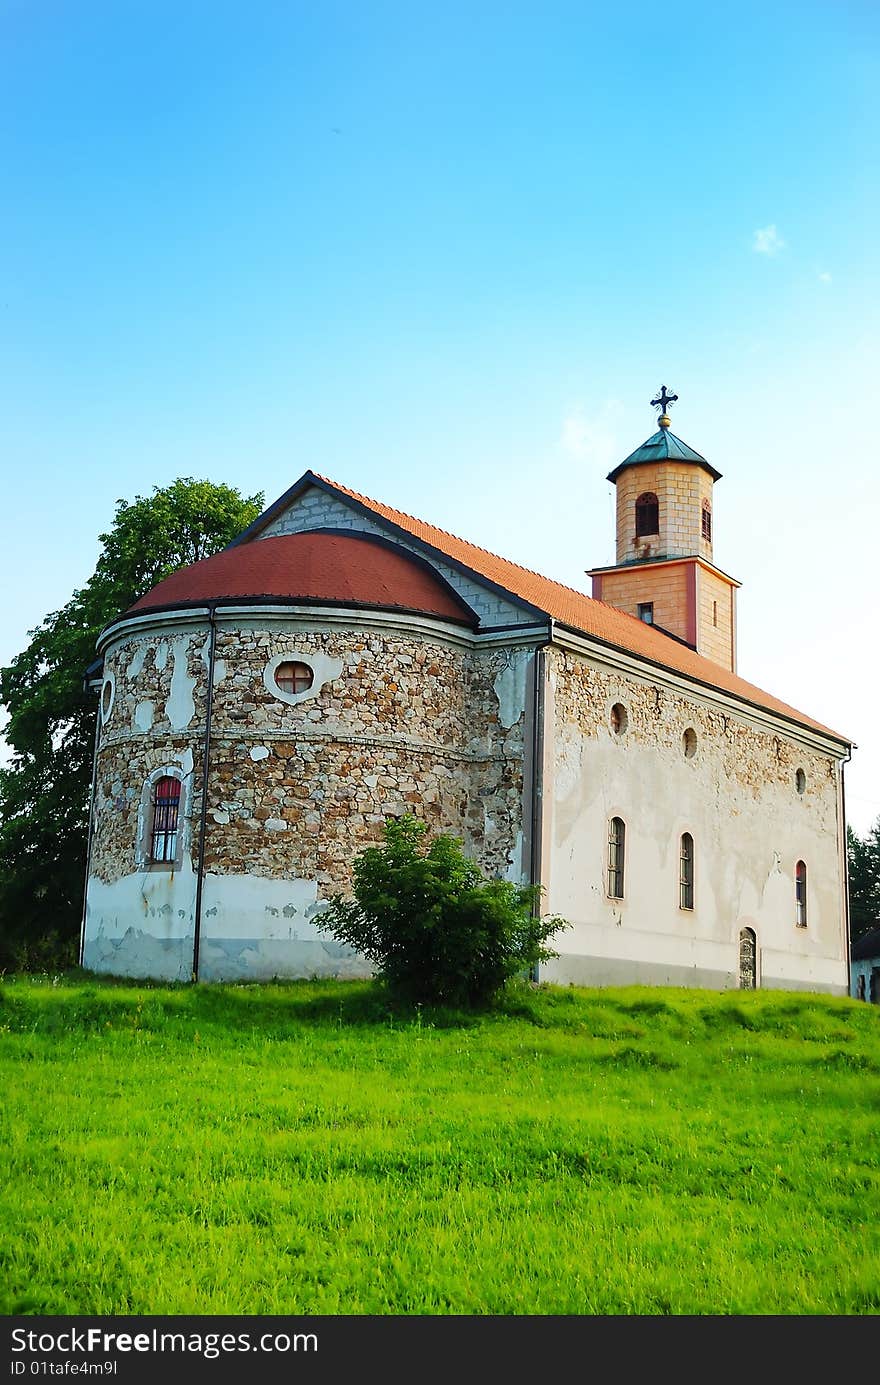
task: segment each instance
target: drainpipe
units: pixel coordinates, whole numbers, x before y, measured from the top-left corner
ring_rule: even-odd
[[[199,980],[199,957],[207,816],[210,754],[210,745],[213,705],[213,691],[216,639],[216,607],[211,606],[208,614],[210,627],[204,738],[202,761],[202,793],[197,860],[197,876],[194,925],[192,976],[193,983]]]
[[[844,767],[851,761],[853,748],[849,747],[845,758],[840,761],[840,802],[842,849],[842,863],[844,894],[844,948],[846,964],[846,976],[847,994],[849,997],[852,987],[851,969],[850,914],[850,901],[848,863],[847,827],[845,803]]]
[[[81,968],[83,963],[88,902],[88,892],[94,828],[94,819],[96,788],[96,777],[97,759],[101,727],[101,700],[102,690],[98,690],[97,700],[96,722],[93,751],[91,787],[87,831],[87,843],[85,867],[85,881],[78,958],[78,964]]]
[[[535,649],[534,662],[532,736],[531,756],[532,773],[529,880],[532,885],[540,885],[542,876],[543,780],[545,689],[545,647]],[[535,918],[541,915],[541,900],[539,896],[532,905],[532,913]],[[538,982],[538,964],[534,964],[530,973],[530,981]]]

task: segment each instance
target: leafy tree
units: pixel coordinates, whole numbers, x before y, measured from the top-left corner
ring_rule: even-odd
[[[83,674],[95,658],[95,642],[101,629],[156,583],[180,567],[220,550],[253,521],[263,505],[262,494],[246,497],[227,485],[181,478],[164,488],[154,487],[152,496],[118,501],[112,529],[99,536],[103,546],[92,578],[59,611],[49,614],[31,634],[27,647],[0,673],[0,702],[9,713],[4,735],[13,752],[11,763],[0,771],[0,966],[62,965],[74,959],[83,899],[88,807],[97,706],[94,696],[83,689]]]
[[[880,817],[863,840],[848,825],[847,830],[847,851],[850,903],[850,935],[853,940],[865,932],[880,925]]]
[[[315,920],[317,927],[358,950],[373,963],[393,993],[411,1002],[447,1005],[458,1008],[478,1008],[487,1005],[509,978],[557,954],[546,946],[551,935],[568,924],[557,916],[536,917],[540,886],[520,886],[504,880],[482,878],[478,865],[463,854],[461,844],[452,836],[440,835],[424,850],[425,822],[410,816],[386,821],[383,847],[367,847],[354,861],[354,899],[336,898]]]

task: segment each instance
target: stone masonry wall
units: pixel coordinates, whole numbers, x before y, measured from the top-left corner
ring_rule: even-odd
[[[365,630],[307,630],[274,624],[261,628],[219,626],[217,637],[205,862],[208,872],[314,880],[325,895],[348,886],[353,855],[364,845],[381,839],[384,817],[410,811],[426,818],[434,829],[454,832],[488,872],[507,874],[514,865],[522,821],[524,698],[511,712],[495,688],[509,678],[510,655],[502,651],[473,651],[411,633]],[[207,645],[205,629],[183,636],[134,635],[107,651],[105,673],[115,684],[112,709],[100,737],[91,874],[108,882],[135,870],[139,810],[145,777],[165,765],[177,765],[194,780],[189,801],[193,866],[200,818]],[[327,677],[315,695],[292,706],[275,697],[263,677],[268,663],[281,656],[313,662]]]
[[[697,733],[697,754],[691,757],[696,768],[711,756],[711,769],[726,785],[735,784],[744,796],[738,810],[745,811],[750,797],[755,804],[772,783],[791,796],[792,808],[800,802],[810,810],[814,825],[825,831],[834,826],[837,761],[811,750],[781,734],[774,735],[759,729],[729,712],[713,709],[694,699],[599,668],[573,653],[556,653],[555,722],[575,727],[586,737],[609,737],[609,708],[618,701],[627,709],[626,745],[660,747],[683,756],[682,736],[689,727]],[[805,770],[805,794],[798,795],[795,780],[797,768]]]
[[[109,683],[114,692],[108,715],[102,715],[97,759],[90,873],[107,882],[121,878],[135,868],[143,787],[149,775],[165,766],[179,769],[186,783],[185,801],[191,805],[184,835],[187,847],[191,841],[191,827],[201,810],[201,745],[204,729],[207,653],[207,631],[136,639],[111,647],[105,658],[105,689]]]

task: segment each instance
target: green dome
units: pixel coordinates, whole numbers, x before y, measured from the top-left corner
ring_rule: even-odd
[[[666,427],[662,428],[648,439],[607,475],[608,481],[615,482],[624,469],[632,465],[657,462],[672,461],[690,463],[702,467],[717,481],[722,476],[706,459],[673,434]]]

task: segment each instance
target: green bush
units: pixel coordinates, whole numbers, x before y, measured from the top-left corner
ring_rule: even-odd
[[[384,846],[366,848],[354,861],[354,899],[335,898],[315,920],[317,927],[353,947],[370,960],[393,993],[411,1002],[469,1008],[485,1007],[510,978],[557,954],[545,945],[552,934],[568,924],[557,916],[538,917],[539,886],[524,886],[500,879],[484,879],[476,863],[464,855],[459,841],[448,835],[437,836],[425,850],[426,823],[412,816],[386,821]]]
[[[34,935],[23,936],[8,929],[0,918],[0,974],[7,971],[38,973],[70,970],[77,965],[79,938],[57,928],[47,927]]]

